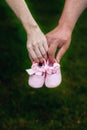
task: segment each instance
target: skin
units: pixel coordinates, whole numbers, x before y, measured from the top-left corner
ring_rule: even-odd
[[[47,55],[49,59],[49,61],[53,63],[55,58],[55,53],[58,47],[59,49],[59,50],[56,56],[56,60],[59,62],[66,51],[69,47],[71,40],[71,36],[76,23],[80,15],[87,6],[87,0],[65,0],[65,3],[62,15],[61,16],[57,27],[53,30],[47,34],[46,33],[46,38],[43,33],[40,29],[36,22],[33,18],[24,0],[5,0],[15,13],[22,23],[26,31],[27,35],[27,47],[31,61],[39,62],[43,62],[43,58],[47,59]],[[49,49],[48,47],[49,45]]]
[[[87,6],[87,0],[66,0],[65,3],[63,11],[61,16],[57,27],[53,30],[47,34],[46,35],[47,40],[49,48],[48,51],[48,55],[50,62],[52,62],[53,64],[55,57],[55,53],[58,47],[59,49],[59,50],[56,56],[56,59],[59,63],[61,59],[64,54],[69,47],[71,40],[71,36],[76,23],[80,15]]]
[[[42,31],[40,29],[36,22],[32,16],[29,9],[28,8],[25,2],[25,0],[6,0],[6,1],[16,15],[20,20],[22,23],[24,27],[27,34],[27,47],[31,61],[39,62],[43,62],[43,58],[45,58],[46,60],[47,56],[48,46],[46,38]]]

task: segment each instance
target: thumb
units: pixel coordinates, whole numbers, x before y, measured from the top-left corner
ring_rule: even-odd
[[[58,52],[56,58],[57,62],[59,63],[65,52],[66,52],[67,48],[66,46],[62,46]]]

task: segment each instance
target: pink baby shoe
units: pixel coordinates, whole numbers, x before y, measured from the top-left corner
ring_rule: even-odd
[[[55,60],[54,64],[50,64],[48,60],[47,62],[46,73],[45,84],[47,88],[54,88],[60,85],[62,79],[61,76],[62,78],[60,68],[60,64],[58,64]]]
[[[30,76],[28,82],[29,85],[34,88],[41,88],[43,86],[45,79],[45,63],[41,64],[42,63],[33,63],[31,67],[31,69],[28,69],[26,70],[27,72]]]

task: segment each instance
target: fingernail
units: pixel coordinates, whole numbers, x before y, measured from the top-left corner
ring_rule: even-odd
[[[38,63],[40,61],[38,59],[34,59],[36,60],[34,61]]]
[[[40,63],[43,63],[45,61],[42,59],[40,59]]]

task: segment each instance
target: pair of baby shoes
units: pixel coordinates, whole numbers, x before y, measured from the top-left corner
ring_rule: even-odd
[[[31,69],[28,69],[26,70],[27,72],[30,76],[28,82],[29,85],[34,88],[41,88],[44,84],[45,82],[46,87],[49,88],[54,88],[60,85],[61,81],[61,77],[60,64],[59,64],[55,61],[52,65],[49,61],[48,59],[47,62],[45,60],[43,64],[41,63],[33,63],[31,67]]]

